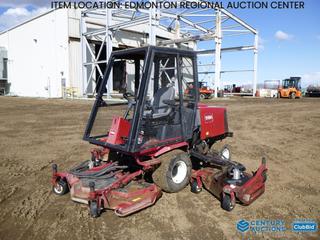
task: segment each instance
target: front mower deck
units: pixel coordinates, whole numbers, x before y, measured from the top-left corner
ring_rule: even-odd
[[[87,204],[89,205],[91,216],[98,217],[103,209],[110,209],[115,211],[116,215],[121,216],[126,216],[140,210],[153,205],[162,194],[161,189],[154,184],[145,182],[140,176],[143,172],[140,170],[132,173],[123,171],[123,166],[119,166],[115,163],[102,164],[96,167],[88,168],[83,163],[68,172],[58,172],[56,164],[53,167],[53,175],[52,179],[53,187],[53,191],[57,194],[64,193],[70,190],[71,199],[77,202]]]

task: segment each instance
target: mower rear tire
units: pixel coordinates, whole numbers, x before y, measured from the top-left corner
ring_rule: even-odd
[[[222,198],[221,202],[221,206],[224,210],[229,211],[229,212],[233,210],[235,206],[235,202],[234,204],[231,200],[231,196],[228,194],[224,194],[224,196]]]
[[[94,218],[96,218],[100,216],[101,212],[99,207],[98,206],[97,201],[90,201],[89,206],[90,212],[90,216]]]
[[[67,193],[68,191],[69,193],[69,187],[67,182],[63,179],[59,179],[53,187],[52,189],[54,194],[61,196]]]
[[[295,99],[296,97],[296,96],[295,92],[292,92],[290,96],[291,99]]]
[[[174,150],[159,157],[163,159],[161,159],[161,164],[152,175],[153,180],[163,191],[171,193],[178,192],[184,188],[188,184],[191,177],[192,164],[188,154],[187,154],[181,150]]]

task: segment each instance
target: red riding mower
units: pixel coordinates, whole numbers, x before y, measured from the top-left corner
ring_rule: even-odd
[[[203,186],[221,201],[222,208],[229,211],[233,209],[237,201],[247,206],[264,193],[267,169],[264,159],[258,170],[252,174],[245,172],[244,166],[230,159],[230,151],[227,145],[220,149],[216,149],[217,143],[228,137],[232,137],[232,133],[228,129],[226,109],[222,107],[216,107],[199,104],[199,93],[198,88],[187,95],[184,94],[188,83],[193,82],[196,89],[198,85],[197,63],[196,52],[178,49],[154,47],[145,47],[113,52],[108,63],[103,80],[97,84],[97,96],[84,135],[84,140],[99,147],[91,151],[91,160],[86,161],[66,172],[59,172],[54,163],[52,179],[53,192],[60,196],[70,191],[72,201],[88,204],[91,216],[98,217],[103,209],[113,209],[118,216],[125,216],[152,205],[161,197],[162,191],[173,193],[181,190],[190,183],[192,192],[199,193]],[[108,81],[118,81],[125,82],[126,89],[123,95],[126,100],[123,116],[113,116],[110,128],[107,123],[111,113],[107,110],[114,107],[118,113],[121,109],[120,103],[111,104],[106,98],[108,91]]]

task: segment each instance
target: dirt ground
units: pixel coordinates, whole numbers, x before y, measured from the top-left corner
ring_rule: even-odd
[[[291,232],[291,222],[295,219],[307,218],[320,221],[320,187],[319,183],[320,167],[319,161],[320,139],[320,99],[303,99],[299,100],[279,99],[236,99],[213,101],[209,103],[228,107],[229,126],[234,132],[234,136],[230,141],[233,147],[233,159],[242,163],[252,170],[258,167],[262,156],[267,156],[269,172],[265,195],[248,207],[238,205],[231,213],[221,209],[218,200],[204,190],[197,195],[190,192],[189,186],[179,193],[171,194],[164,193],[161,199],[153,206],[128,217],[119,219],[111,210],[106,212],[98,219],[89,218],[86,205],[73,203],[68,195],[59,197],[51,193],[50,179],[52,162],[57,163],[60,169],[68,169],[81,161],[88,159],[91,146],[81,140],[87,118],[93,102],[76,100],[54,100],[0,97],[0,239],[215,239],[237,239],[242,238],[265,239],[319,239],[319,233],[308,234],[304,233],[299,234]],[[280,219],[285,221],[287,229],[284,233],[246,233],[242,236],[236,229],[236,223],[241,219],[249,220],[264,219],[269,220]]]

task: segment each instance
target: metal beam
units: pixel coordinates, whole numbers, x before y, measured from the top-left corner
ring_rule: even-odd
[[[85,36],[83,35],[81,35],[81,40],[80,38],[81,44],[82,63],[80,72],[82,73],[82,82],[80,92],[81,90],[81,94],[83,97],[86,93],[85,90],[87,83],[87,68],[82,65],[87,61],[86,47],[85,38]],[[84,17],[81,13],[80,19],[81,29],[82,34],[83,33],[87,31],[87,30]]]
[[[214,22],[214,19],[208,19],[210,20],[206,20],[195,22],[195,24],[202,24],[212,22]]]
[[[205,28],[200,25],[194,23],[186,18],[185,18],[181,16],[178,19],[187,24],[197,29],[206,33],[210,33],[212,31],[209,31],[209,30]]]
[[[107,60],[108,62],[112,52],[112,45],[113,35],[110,27],[112,24],[112,14],[111,9],[106,9],[106,27],[107,31],[106,42],[106,62]],[[113,91],[113,73],[111,70],[107,84],[107,98],[111,98],[111,94]]]
[[[252,33],[257,34],[257,30],[255,29],[245,22],[228,11],[224,9],[220,9],[221,12],[225,15],[229,17],[238,23],[252,32]]]
[[[192,41],[198,41],[211,40],[215,38],[215,34],[211,33],[213,34],[207,34],[199,35],[188,37],[181,38],[172,40],[167,40],[159,41],[158,44],[160,46],[167,45],[171,44],[184,43]]]
[[[140,17],[129,21],[125,21],[120,23],[114,24],[109,25],[109,29],[115,30],[113,29],[119,29],[121,28],[133,26],[139,24],[148,22],[149,18],[150,17]],[[113,19],[110,16],[111,20]]]
[[[252,72],[255,70],[251,69],[244,69],[242,70],[224,70],[220,71],[221,74],[226,73],[242,72]],[[216,72],[214,71],[202,71],[197,73],[201,74],[211,74]]]
[[[105,26],[104,28],[99,29],[87,32],[85,32],[81,35],[86,36],[92,36],[96,35],[105,34],[106,30]]]
[[[221,48],[221,52],[228,52],[239,51],[254,50],[255,48],[255,46],[241,46],[237,47],[233,47],[225,48]],[[215,53],[217,51],[214,49],[210,49],[208,50],[203,50],[197,51],[197,54],[200,55],[206,55]]]
[[[221,23],[221,10],[219,9],[217,10],[216,11],[216,25],[215,44],[215,75],[214,90],[215,88],[214,97],[217,98],[218,96],[218,90],[220,89],[220,85],[221,73],[220,74],[221,68],[221,44],[222,40]]]
[[[107,63],[107,60],[103,60],[99,61],[96,61],[83,63],[84,66],[92,65],[96,64]]]
[[[182,16],[187,17],[215,17],[215,14],[185,14]]]
[[[189,14],[194,14],[199,13],[204,11],[208,11],[210,9],[198,9],[200,10],[196,10],[186,13]],[[184,13],[180,13],[179,15],[183,15],[184,17]]]
[[[258,46],[259,42],[258,31],[255,35],[254,44],[255,47],[254,52],[254,63],[253,80],[253,96],[255,96],[257,87],[257,79],[258,63]]]
[[[156,16],[156,10],[155,8],[151,8],[149,11],[149,45],[151,45],[155,46],[156,44],[156,27],[157,23]],[[151,3],[156,3],[156,0],[151,0]]]
[[[226,72],[221,70],[221,56],[222,52],[254,50],[254,70],[253,85],[256,85],[257,79],[257,56],[258,58],[257,36],[255,36],[255,41],[254,46],[240,46],[228,48],[222,48],[222,32],[225,32],[225,36],[241,33],[248,33],[258,34],[255,29],[242,20],[226,10],[217,8],[213,9],[202,9],[175,11],[176,12],[159,9],[126,9],[121,7],[118,9],[109,9],[109,17],[106,9],[102,10],[97,9],[82,11],[83,24],[86,27],[81,27],[82,33],[82,45],[83,59],[82,63],[83,69],[83,77],[89,73],[87,70],[91,64],[92,68],[90,81],[94,78],[93,73],[98,70],[101,76],[101,69],[98,68],[100,63],[104,63],[108,60],[98,60],[101,50],[100,48],[97,58],[95,51],[92,61],[87,60],[87,53],[92,54],[92,49],[86,45],[84,39],[90,41],[90,45],[93,43],[103,45],[104,37],[107,45],[107,59],[112,50],[112,39],[114,32],[121,30],[125,32],[126,28],[141,24],[149,23],[148,38],[148,43],[152,45],[156,45],[156,37],[157,29],[167,30],[176,21],[191,32],[181,32],[181,35],[176,33],[176,39],[158,41],[158,45],[181,44],[181,46],[189,42],[207,41],[214,40],[216,48],[211,50],[198,51],[198,55],[214,54],[215,58],[215,67],[207,70],[215,73],[215,94],[217,95],[218,91],[221,86],[221,73]],[[88,32],[87,25],[92,18],[93,24],[100,25],[101,28]],[[223,23],[229,19],[231,19],[235,22],[236,26],[228,26],[222,27]],[[109,85],[113,82],[111,79],[108,83],[108,93],[114,87]],[[170,21],[164,21],[160,26],[160,21],[166,18]],[[87,77],[82,84],[88,83]],[[101,17],[107,18],[105,23]],[[209,17],[206,19],[200,19],[204,16]],[[93,42],[96,37],[99,41]],[[149,0],[155,3],[156,0]],[[194,0],[200,3],[201,0]],[[207,27],[211,21],[211,26]],[[135,31],[140,32],[137,28]],[[254,90],[257,88],[253,86]],[[212,44],[213,41],[208,43]]]

